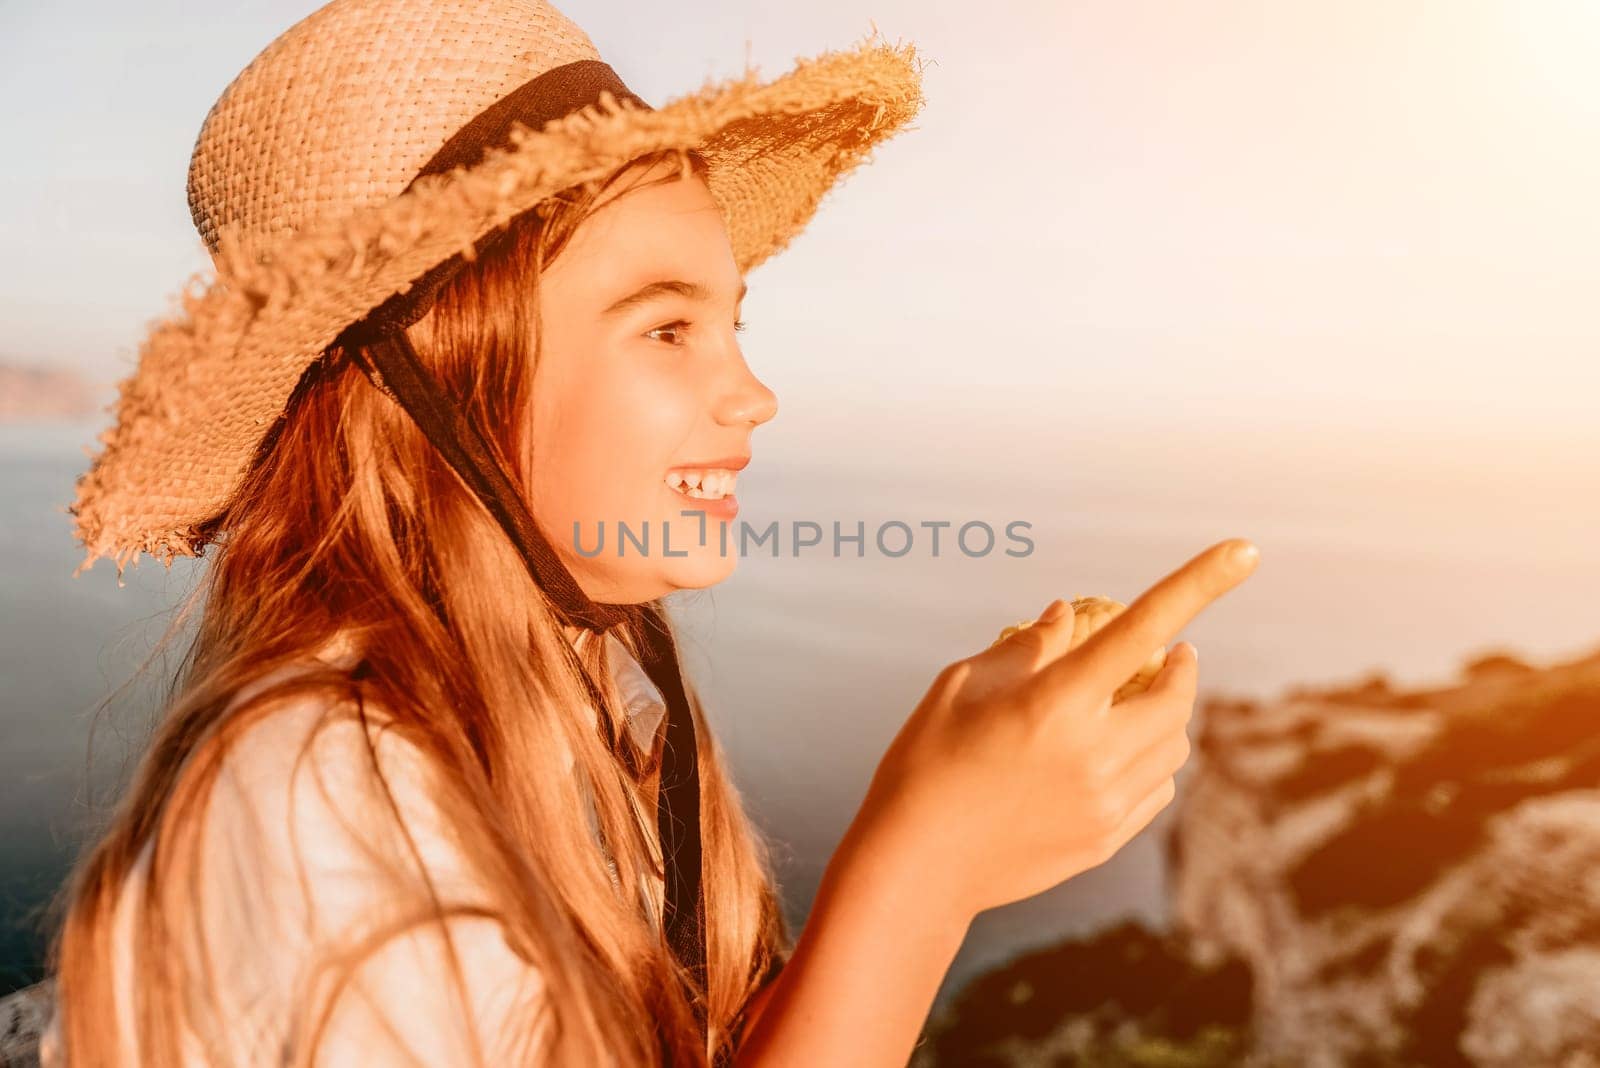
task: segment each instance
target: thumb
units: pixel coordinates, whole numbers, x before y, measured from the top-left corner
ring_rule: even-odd
[[[958,662],[967,664],[969,669],[958,692],[964,701],[979,701],[1034,675],[1045,665],[1065,654],[1071,644],[1075,615],[1068,602],[1057,598],[1036,619],[1020,629],[1012,630],[1002,639],[997,639],[989,647]]]
[[[1153,679],[1147,677],[1145,667],[1117,692],[1125,697],[1134,696],[1142,691],[1156,697],[1179,697],[1192,703],[1196,692],[1198,677],[1198,656],[1196,647],[1188,641],[1181,641],[1166,653],[1165,660]]]

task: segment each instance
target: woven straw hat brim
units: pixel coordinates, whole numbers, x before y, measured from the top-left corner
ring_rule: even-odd
[[[607,175],[641,154],[672,148],[697,148],[709,162],[708,186],[723,211],[736,262],[744,273],[786,247],[813,217],[825,192],[869,157],[874,146],[907,127],[921,105],[921,61],[912,45],[888,45],[873,32],[855,46],[798,61],[791,71],[766,83],[749,71],[742,78],[713,82],[650,111],[611,96],[535,130],[517,129],[508,148],[492,150],[475,166],[424,178],[398,196],[256,248],[224,242],[214,255],[215,281],[193,279],[180,295],[182,310],[153,327],[142,342],[136,371],[120,385],[114,424],[98,438],[103,447],[79,482],[73,512],[87,567],[102,556],[115,559],[119,571],[143,551],[169,564],[174,557],[196,555],[206,541],[205,525],[227,507],[264,436],[281,414],[299,378],[343,330],[439,263],[460,252],[470,256],[475,241],[564,188]]]

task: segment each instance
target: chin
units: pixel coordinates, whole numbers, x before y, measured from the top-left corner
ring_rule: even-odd
[[[674,589],[696,589],[709,587],[723,581],[735,571],[737,564],[737,554],[731,550],[725,555],[720,554],[714,543],[706,548],[690,548],[689,555],[664,561],[663,574]]]

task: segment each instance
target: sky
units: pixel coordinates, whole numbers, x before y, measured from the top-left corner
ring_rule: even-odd
[[[836,189],[791,248],[751,272],[744,351],[780,398],[780,417],[757,434],[790,455],[919,463],[936,447],[942,463],[977,471],[1086,443],[1282,449],[1481,464],[1516,453],[1534,467],[1600,455],[1600,324],[1592,298],[1600,279],[1600,5],[1583,0],[1342,0],[1338,3],[880,0],[786,4],[698,0],[670,5],[574,0],[557,6],[586,30],[627,84],[654,105],[751,64],[775,77],[800,57],[852,44],[874,27],[925,56],[923,114]],[[181,281],[207,265],[183,195],[189,152],[210,103],[265,43],[318,5],[308,2],[6,3],[0,4],[0,132],[11,149],[0,207],[0,357],[69,366],[107,384],[130,371],[145,323],[166,313]]]

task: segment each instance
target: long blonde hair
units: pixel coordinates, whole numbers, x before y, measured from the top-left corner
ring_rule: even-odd
[[[504,534],[404,413],[335,346],[305,377],[218,526],[202,596],[204,614],[151,745],[108,827],[75,870],[53,956],[63,1052],[71,1068],[96,1068],[116,1060],[114,997],[133,997],[143,1064],[179,1064],[179,1022],[202,990],[203,978],[149,962],[182,960],[187,927],[172,921],[191,909],[198,829],[210,787],[232,742],[292,694],[325,693],[332,712],[350,716],[374,705],[437,767],[441,807],[517,952],[539,967],[556,1027],[545,1055],[555,1063],[700,1064],[732,1050],[746,1002],[791,950],[764,844],[748,822],[691,684],[689,691],[699,735],[707,952],[707,1043],[702,1046],[676,963],[632,896],[618,893],[602,865],[565,761],[584,777],[622,888],[639,887],[642,872],[659,873],[581,680],[572,672],[559,619]],[[520,218],[440,293],[436,306],[407,332],[429,370],[480,424],[525,493],[534,458],[525,429],[538,343],[538,279],[618,173],[568,191]],[[146,843],[154,841],[136,949],[137,991],[113,990],[111,920],[120,891]],[[240,688],[285,665],[304,663],[338,635],[355,636],[363,655],[359,671],[304,672],[239,701]],[[453,912],[399,856],[392,858],[395,892],[411,891],[416,922],[441,922]],[[289,1046],[310,1064],[322,1024],[306,1018]],[[349,975],[374,944],[317,963],[335,977]],[[676,159],[679,177],[705,172],[697,153],[666,152],[636,162]],[[602,643],[588,643],[588,668],[601,671]],[[637,651],[640,635],[619,635]]]

